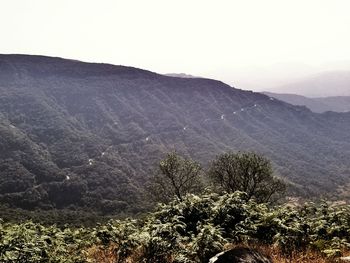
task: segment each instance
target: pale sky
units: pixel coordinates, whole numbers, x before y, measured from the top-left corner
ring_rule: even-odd
[[[273,85],[290,77],[297,77],[322,70],[335,69],[350,69],[350,0],[183,0],[170,1],[164,0],[0,0],[0,53],[38,54],[76,59],[92,62],[101,62],[138,67],[161,73],[184,73],[218,79],[245,89],[265,89],[259,85]]]

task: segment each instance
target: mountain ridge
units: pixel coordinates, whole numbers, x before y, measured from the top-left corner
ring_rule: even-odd
[[[339,114],[333,113],[315,114],[305,107],[294,106],[262,94],[236,89],[219,81],[208,79],[189,79],[163,76],[155,73],[121,66],[103,66],[81,62],[77,64],[61,59],[46,57],[34,61],[25,56],[8,59],[0,55],[0,146],[3,150],[0,154],[0,200],[12,206],[29,209],[38,208],[53,208],[82,207],[107,213],[135,213],[145,208],[143,193],[149,177],[156,165],[166,152],[174,149],[201,162],[205,166],[219,153],[227,151],[243,151],[252,150],[264,154],[272,160],[277,174],[291,183],[291,193],[313,196],[346,186],[350,172],[347,160],[350,156],[350,135],[346,132],[350,127],[350,113]]]
[[[288,93],[297,94],[308,97],[315,98],[319,97],[350,96],[350,70],[333,70],[331,71],[326,71],[311,75],[287,84],[269,89],[265,90],[268,92],[279,93]]]
[[[327,111],[342,112],[346,112],[350,111],[350,96],[339,96],[327,97],[311,98],[300,95],[287,93],[283,93],[261,92],[264,94],[297,106],[306,106],[314,112],[318,113],[322,113]]]

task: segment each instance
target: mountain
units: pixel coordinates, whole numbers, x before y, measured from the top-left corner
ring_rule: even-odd
[[[350,96],[337,96],[333,97],[327,97],[315,98],[315,100],[316,100],[327,105],[328,106],[330,111],[341,112],[346,112],[350,111]]]
[[[136,213],[145,209],[147,203],[143,196],[144,187],[159,161],[166,152],[175,149],[181,154],[188,155],[205,165],[219,153],[231,150],[254,151],[264,154],[272,160],[276,173],[290,182],[290,194],[308,196],[336,193],[344,188],[349,181],[350,169],[350,113],[333,113],[315,114],[305,107],[294,106],[262,94],[236,89],[219,81],[201,78],[182,78],[170,77],[135,68],[105,64],[88,63],[51,57],[20,55],[0,55],[0,202],[9,206],[29,209],[40,208],[44,209],[81,208],[107,213]]]
[[[346,112],[350,111],[350,96],[323,97],[317,98],[311,98],[299,95],[293,94],[285,94],[266,92],[261,92],[266,95],[294,105],[305,106],[314,112],[322,113],[327,111],[342,112]]]
[[[269,92],[280,93],[297,94],[308,97],[325,97],[346,96],[350,96],[350,71],[344,71],[329,71],[316,74],[309,77],[306,77],[298,81],[271,89],[266,90]]]

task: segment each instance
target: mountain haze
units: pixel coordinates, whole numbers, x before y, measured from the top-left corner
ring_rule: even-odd
[[[144,205],[142,195],[149,176],[165,153],[174,149],[199,161],[205,165],[219,153],[230,150],[255,151],[264,154],[272,160],[276,173],[290,183],[290,194],[316,195],[334,192],[347,184],[350,173],[350,113],[333,113],[315,114],[305,107],[294,106],[262,94],[236,89],[219,81],[201,78],[184,78],[170,77],[135,68],[105,64],[88,63],[51,57],[19,55],[0,55],[0,200],[12,206],[30,209],[39,207],[47,209],[56,208],[83,207],[108,213],[133,212],[142,211]]]
[[[285,85],[276,87],[275,88],[267,89],[268,92],[281,93],[296,94],[308,97],[325,97],[346,96],[350,96],[350,71],[344,70],[342,71],[332,71],[322,72]]]
[[[285,94],[266,92],[261,92],[264,94],[291,104],[301,106],[305,106],[314,112],[322,113],[327,111],[342,112],[346,112],[350,111],[350,96],[339,96],[331,97],[311,98],[299,95],[293,94]]]

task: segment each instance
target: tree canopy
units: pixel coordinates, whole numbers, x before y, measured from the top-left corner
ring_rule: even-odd
[[[272,167],[270,161],[261,155],[251,152],[244,153],[238,152],[239,153],[228,152],[217,156],[215,160],[211,164],[208,174],[217,189],[225,192],[232,193],[236,191],[242,191],[247,193],[248,199],[254,198],[259,202],[266,202],[270,200],[272,196],[285,191],[286,186],[282,181],[273,175]]]

